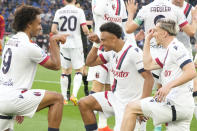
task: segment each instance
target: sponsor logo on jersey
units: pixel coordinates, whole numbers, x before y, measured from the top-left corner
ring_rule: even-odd
[[[113,69],[111,69],[112,74],[113,72],[114,77],[117,77],[124,78],[128,77],[129,73],[130,72],[117,71]]]
[[[112,22],[117,22],[121,23],[122,22],[122,18],[120,17],[111,17],[107,14],[104,15],[104,20]]]
[[[41,93],[39,92],[34,92],[33,94],[36,96],[41,96]]]
[[[113,10],[116,10],[115,4],[113,4],[112,7]]]

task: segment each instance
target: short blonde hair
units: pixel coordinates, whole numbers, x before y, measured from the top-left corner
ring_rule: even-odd
[[[179,29],[175,21],[170,19],[162,18],[158,20],[157,23],[159,23],[159,27],[164,30],[168,32],[168,34],[172,36],[176,36],[178,32]]]

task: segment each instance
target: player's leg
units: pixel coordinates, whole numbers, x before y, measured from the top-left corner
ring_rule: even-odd
[[[62,72],[60,80],[61,90],[61,92],[64,98],[64,103],[65,105],[69,102],[66,102],[69,100],[70,96],[68,96],[70,93],[71,79],[72,68],[66,68],[68,69],[62,68]]]
[[[37,109],[37,111],[39,111],[47,107],[49,107],[48,114],[48,123],[49,131],[58,131],[59,129],[62,118],[63,106],[63,101],[64,99],[62,95],[58,93],[54,92],[46,91],[44,97],[40,103]]]
[[[108,127],[110,126],[107,125],[107,118],[104,114],[103,112],[99,112],[99,120],[98,127],[98,131],[114,131]],[[104,90],[107,91],[111,91],[111,87],[110,84],[104,84]]]
[[[75,75],[73,81],[73,92],[71,98],[70,96],[70,100],[75,104],[73,105],[77,105],[78,100],[77,99],[77,95],[82,82],[82,77],[83,71],[84,61],[83,48],[74,48],[73,50],[72,48],[71,59],[73,69],[75,69]]]
[[[88,127],[95,127],[90,130],[96,130],[97,128],[96,118],[94,113],[95,109],[97,111],[103,112],[106,116],[107,117],[114,115],[112,106],[110,105],[108,99],[107,100],[105,96],[108,95],[108,92],[98,92],[85,97],[81,99],[80,99],[79,103],[79,107],[81,114],[83,120],[87,130]]]
[[[82,79],[84,84],[84,92],[87,97],[89,94],[88,86],[87,75],[88,74],[87,69],[88,67],[87,66],[83,66],[83,75]]]
[[[66,48],[60,48],[60,57],[61,61],[62,73],[60,78],[61,92],[64,97],[64,102],[65,106],[68,102],[66,101],[70,100],[67,98],[71,98],[67,96],[68,92],[70,94],[71,79],[71,75],[72,71],[71,64],[70,51],[71,53],[70,49]]]
[[[78,100],[77,99],[77,95],[81,85],[82,81],[82,68],[80,69],[75,70],[76,73],[75,74],[73,81],[73,92],[71,98],[70,96],[70,100],[75,104],[73,105],[77,105]]]
[[[124,115],[123,118],[121,127],[121,131],[134,131],[136,123],[137,116],[139,115],[143,115],[142,109],[141,108],[140,101],[136,101],[128,103],[125,109]]]
[[[97,128],[97,124],[95,115],[93,111],[95,110],[100,111],[102,111],[102,109],[100,105],[95,98],[91,95],[87,96],[79,100],[78,105],[79,103],[79,108],[84,124],[87,131],[88,131],[88,129],[93,131],[94,130],[98,129]]]

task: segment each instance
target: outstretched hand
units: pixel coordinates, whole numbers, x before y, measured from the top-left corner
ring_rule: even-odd
[[[67,38],[69,35],[70,34],[55,34],[57,35],[53,35],[52,38],[52,39],[58,41],[56,42],[61,42],[61,44],[64,44],[65,43]]]
[[[135,0],[128,0],[128,2],[126,2],[126,6],[128,13],[130,13],[135,14],[137,10],[138,6],[138,3],[135,3]]]

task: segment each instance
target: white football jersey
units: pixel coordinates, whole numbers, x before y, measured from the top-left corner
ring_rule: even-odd
[[[157,62],[160,60],[156,59],[156,61],[163,69],[161,73],[161,82],[162,86],[164,86],[166,85],[173,80],[174,80],[181,76],[183,72],[182,69],[185,65],[191,62],[192,62],[192,60],[189,54],[189,53],[182,43],[175,38],[174,39],[169,45],[168,44],[167,51],[165,57],[165,59],[161,62]],[[172,88],[168,95],[167,94],[166,100],[172,101],[170,102],[175,104],[183,106],[183,105],[192,106],[194,101],[192,96],[193,86],[193,82],[192,80],[182,85]]]
[[[184,32],[181,30],[180,31],[177,35],[177,39],[183,43],[187,50],[191,53],[192,53],[192,47],[190,41],[190,36],[189,36]],[[192,23],[192,18],[191,11],[192,5],[191,5],[188,3],[184,1],[183,7],[179,7],[185,15],[187,19],[188,23]]]
[[[111,85],[112,91],[117,98],[119,100],[124,103],[135,100],[139,99],[141,97],[143,88],[144,80],[140,73],[144,71],[143,60],[143,55],[141,49],[135,46],[130,45],[132,44],[125,43],[123,48],[122,49],[122,50],[117,53],[113,51],[107,52],[103,52],[99,55],[101,59],[104,63],[110,63],[111,66],[110,71],[110,79],[113,78],[113,81]]]
[[[156,23],[157,20],[161,18],[168,18],[173,20],[180,26],[178,27],[182,27],[188,23],[186,19],[186,18],[183,13],[179,13],[182,12],[179,8],[172,4],[170,1],[166,0],[154,0],[154,1],[147,5],[142,7],[139,11],[135,19],[135,22],[140,25],[144,23],[145,31],[145,35],[151,29],[155,27]],[[156,42],[154,38],[151,41],[151,47],[156,45]]]
[[[120,25],[122,27],[123,27],[122,22],[127,21],[127,14],[125,6],[123,0],[92,0],[92,8],[93,16],[95,24],[95,31],[94,31],[99,37],[100,35],[100,31],[99,29],[101,25],[107,22],[113,22]]]
[[[8,42],[4,47],[4,48],[2,56],[2,61],[0,71],[0,86],[3,87],[8,87],[18,89],[31,89],[31,88],[34,78],[36,72],[37,66],[38,63],[43,64],[49,59],[49,57],[39,46],[35,44],[30,42],[29,38],[24,32],[20,32],[10,38]]]
[[[83,47],[82,44],[81,36],[80,27],[81,26],[87,23],[86,22],[84,11],[82,9],[78,8],[73,5],[66,5],[66,6],[56,11],[55,16],[53,22],[53,23],[58,25],[58,29],[60,34],[69,34],[69,36],[68,36],[65,44],[61,44],[61,47],[66,48],[81,48]]]

